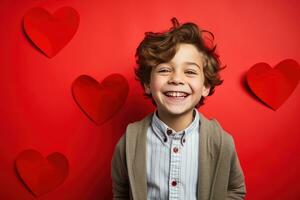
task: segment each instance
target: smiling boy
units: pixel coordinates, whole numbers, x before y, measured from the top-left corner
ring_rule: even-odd
[[[126,132],[120,139],[116,147],[112,161],[113,199],[133,199],[137,200],[152,199],[215,200],[244,199],[246,191],[243,172],[239,162],[232,137],[222,129],[216,120],[209,120],[196,109],[204,104],[205,97],[213,94],[215,87],[221,84],[219,73],[221,69],[218,57],[215,53],[215,47],[211,48],[204,42],[203,33],[211,33],[206,31],[202,31],[193,23],[179,24],[176,18],[172,18],[173,26],[169,31],[161,33],[147,32],[145,37],[137,49],[136,55],[138,67],[135,72],[137,77],[144,89],[145,95],[151,99],[156,108],[155,112],[150,114],[140,121],[128,125]]]

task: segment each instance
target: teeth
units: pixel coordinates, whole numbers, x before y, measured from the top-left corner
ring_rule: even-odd
[[[178,97],[184,97],[188,96],[188,94],[183,92],[167,92],[165,93],[167,96]]]

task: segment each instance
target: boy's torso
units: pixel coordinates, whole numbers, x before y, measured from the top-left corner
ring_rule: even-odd
[[[218,182],[218,192],[213,195],[215,187],[216,178],[218,178],[217,174],[225,175],[229,173],[230,165],[230,157],[234,148],[232,138],[231,136],[222,130],[216,120],[208,120],[202,114],[200,115],[201,121],[199,140],[199,159],[198,176],[197,199],[223,199],[218,197],[218,195],[222,197],[226,196],[228,179],[221,178]],[[126,133],[122,139],[125,140],[123,149],[127,167],[131,193],[133,199],[147,199],[147,165],[146,167],[147,159],[146,155],[147,137],[147,129],[149,126],[153,113],[144,118],[143,120],[128,125]]]

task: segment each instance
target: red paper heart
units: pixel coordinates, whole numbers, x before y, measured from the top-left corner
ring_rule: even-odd
[[[258,63],[253,66],[247,73],[247,82],[250,88],[258,98],[274,110],[277,110],[287,99],[292,93],[296,87],[299,81],[300,77],[300,68],[298,63],[294,60],[290,59],[287,59],[282,61],[278,64],[272,69],[271,66],[266,63]]]
[[[63,155],[59,153],[53,153],[45,158],[41,155],[38,151],[30,149],[31,150],[25,150],[18,155],[16,159],[16,168],[18,173],[20,177],[28,188],[35,196],[39,196],[43,194],[47,193],[53,190],[63,183],[63,181],[67,178],[68,174],[69,166],[67,158]]]
[[[122,75],[118,74],[112,74],[104,79],[101,84],[91,77],[86,75],[82,75],[75,80],[72,85],[72,91],[73,97],[78,105],[89,118],[93,121],[98,124],[102,124],[104,123],[117,113],[119,109],[123,106],[128,95],[129,89],[129,85],[126,79]]]
[[[27,35],[38,48],[45,54],[50,58],[54,57],[72,38],[76,32],[78,28],[79,22],[79,15],[77,11],[72,8],[68,7],[64,7],[59,9],[52,15],[42,8],[37,7],[32,9],[28,12],[26,14],[23,21],[24,29]]]

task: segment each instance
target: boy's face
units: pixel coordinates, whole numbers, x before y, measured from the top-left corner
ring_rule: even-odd
[[[175,56],[167,63],[161,63],[152,69],[149,84],[144,84],[146,93],[150,94],[151,93],[159,111],[166,114],[177,115],[185,114],[191,112],[200,100],[202,96],[207,96],[209,93],[209,88],[204,86],[203,62],[201,54],[194,45],[188,44],[180,44]]]

